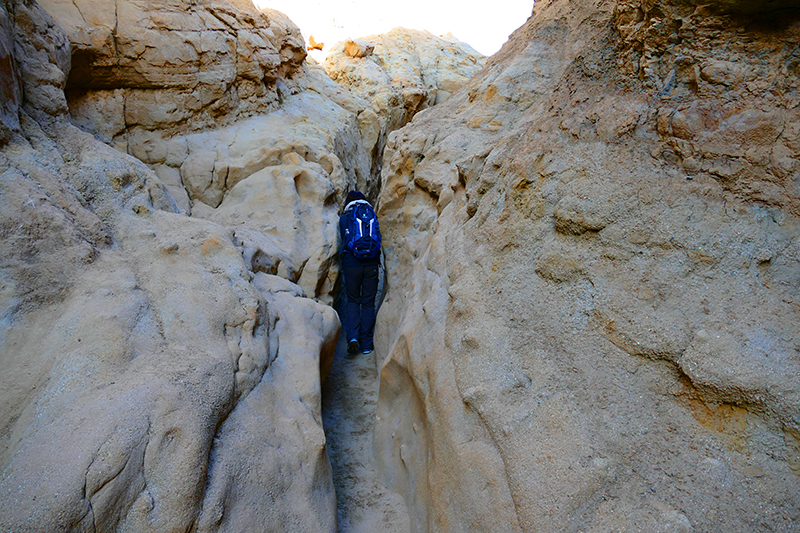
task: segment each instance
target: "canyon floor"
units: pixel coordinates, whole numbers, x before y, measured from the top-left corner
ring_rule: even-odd
[[[386,488],[373,465],[373,446],[372,437],[378,397],[378,372],[377,353],[347,355],[345,336],[343,329],[336,350],[336,354],[332,368],[323,386],[322,403],[323,422],[327,440],[327,447],[332,466],[337,500],[338,528],[339,533],[383,533],[406,532],[410,530],[409,518],[402,497]]]

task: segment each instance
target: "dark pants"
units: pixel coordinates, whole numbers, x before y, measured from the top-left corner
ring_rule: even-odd
[[[375,322],[375,302],[378,286],[378,270],[380,266],[376,265],[343,266],[347,301],[344,315],[344,325],[347,343],[356,338],[362,350],[374,350],[373,339],[373,334]]]

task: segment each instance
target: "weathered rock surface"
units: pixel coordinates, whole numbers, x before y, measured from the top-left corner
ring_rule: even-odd
[[[311,68],[304,83],[313,82],[312,88],[291,97],[278,109],[269,114],[250,118],[216,130],[172,137],[164,146],[167,155],[160,161],[150,161],[158,176],[188,197],[186,208],[191,210],[192,216],[206,218],[231,227],[242,246],[253,271],[279,275],[299,284],[308,295],[328,304],[332,303],[339,270],[338,259],[338,210],[346,191],[353,187],[366,188],[369,181],[369,157],[362,147],[356,114],[349,109],[362,109],[360,102],[329,80],[319,68]]]
[[[330,77],[362,98],[369,106],[358,114],[365,149],[373,155],[373,172],[380,173],[383,152],[388,134],[408,123],[415,114],[445,100],[463,86],[484,65],[485,57],[451,36],[437,37],[426,31],[396,28],[388,33],[338,43],[333,46],[323,65]]]
[[[363,148],[376,123],[362,120],[372,103],[334,83],[319,66],[306,62],[299,30],[278,12],[254,10],[250,2],[132,2],[43,0],[43,10],[34,2],[7,2],[0,9],[0,233],[0,355],[4,370],[0,383],[0,529],[12,531],[333,531],[336,527],[336,504],[320,414],[320,381],[331,365],[340,321],[331,306],[337,283],[337,210],[348,188],[377,191],[374,145]]]
[[[613,1],[536,1],[534,16],[463,90],[388,138],[379,211],[386,245],[389,292],[379,315],[377,353],[384,354],[375,440],[377,457],[388,483],[405,495],[415,531],[607,531],[714,532],[794,531],[800,521],[800,391],[796,378],[800,369],[800,136],[798,60],[800,17],[796,11],[771,12],[772,3],[718,2]]]
[[[360,39],[346,40],[344,46],[344,51],[347,56],[355,58],[362,58],[367,57],[374,52],[375,46],[370,42]]]
[[[259,233],[245,236],[219,223],[182,214],[165,185],[142,163],[103,144],[69,123],[65,93],[70,62],[70,42],[50,15],[32,2],[10,2],[0,5],[0,67],[3,71],[0,175],[0,395],[0,528],[4,531],[335,531],[336,506],[320,413],[320,376],[330,364],[340,324],[332,308],[309,298],[300,286],[277,275],[290,270],[268,267],[297,252],[293,247],[281,248],[287,237],[279,234],[258,249]],[[327,198],[331,185],[319,183],[320,163],[312,169],[290,150],[284,157],[296,168],[294,198],[278,175],[268,186],[281,190],[281,201],[309,202]],[[123,74],[133,80],[153,74],[121,62]],[[106,66],[103,76],[115,77],[114,66]]]
[[[158,131],[163,135],[211,127],[273,108],[281,98],[281,91],[287,94],[296,89],[294,78],[301,71],[306,54],[303,40],[294,24],[277,11],[259,11],[247,0],[216,2],[204,0],[189,3],[173,0],[116,2],[109,0],[44,0],[40,3],[65,29],[73,45],[72,65],[66,87],[70,108],[80,124],[110,143],[132,153],[137,149],[147,150],[147,132]]]
[[[328,303],[335,292],[336,210],[346,188],[376,191],[380,152],[389,138],[379,207],[387,246],[390,291],[379,316],[377,352],[383,360],[375,440],[378,462],[388,484],[404,495],[414,531],[793,531],[800,519],[800,393],[797,384],[800,315],[800,117],[798,111],[800,20],[788,1],[537,1],[535,15],[465,88],[482,61],[468,49],[411,31],[364,39],[325,66],[351,93],[308,62],[298,30],[278,12],[257,12],[246,2],[45,2],[46,12],[30,2],[10,1],[0,7],[0,260],[0,529],[12,531],[333,531],[336,505],[320,419],[320,378],[330,364],[340,323]],[[433,103],[441,103],[392,137],[388,133]],[[129,155],[121,154],[68,122],[72,122]]]
[[[308,295],[330,304],[339,269],[336,263],[336,210],[347,188],[376,189],[377,173],[370,175],[371,155],[361,146],[362,128],[356,117],[368,104],[331,81],[321,68],[304,63],[306,54],[299,30],[278,11],[257,11],[250,2],[225,3],[202,1],[187,6],[182,2],[130,2],[121,7],[111,0],[43,0],[43,5],[66,26],[72,45],[72,69],[66,85],[67,102],[74,123],[151,166],[185,212],[237,227],[237,238],[255,259],[254,271],[278,272],[301,285]],[[240,213],[230,200],[222,207],[223,198],[241,181],[258,173],[276,175],[277,185],[269,185],[260,177],[260,198],[281,188],[282,201],[270,201],[271,206]],[[255,191],[253,183],[239,189]]]

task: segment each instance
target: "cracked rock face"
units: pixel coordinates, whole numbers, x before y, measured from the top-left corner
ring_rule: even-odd
[[[70,108],[84,126],[104,140],[118,146],[136,144],[147,131],[158,130],[164,134],[213,126],[272,107],[279,99],[278,86],[291,90],[293,76],[301,70],[306,53],[300,31],[280,13],[257,11],[250,2],[238,1],[220,3],[205,1],[118,2],[107,0],[46,0],[40,3],[63,27],[72,42],[72,65],[66,85]]]
[[[216,130],[173,137],[163,145],[167,154],[163,160],[152,165],[157,175],[183,198],[193,217],[205,218],[230,227],[237,239],[247,251],[245,255],[253,271],[279,275],[300,285],[309,296],[328,304],[332,303],[339,273],[338,254],[338,210],[347,190],[367,184],[369,159],[360,142],[360,131],[354,114],[347,107],[359,105],[352,98],[335,100],[320,90],[335,85],[317,69],[308,75],[320,89],[303,91],[287,100],[280,108],[269,114],[253,117]]]
[[[638,1],[537,1],[533,17],[462,91],[388,137],[379,210],[386,249],[389,292],[378,318],[378,350],[383,359],[375,440],[378,461],[389,483],[407,498],[415,531],[792,531],[800,517],[797,491],[800,424],[800,390],[797,385],[800,308],[800,166],[797,53],[800,43],[800,16],[794,11],[774,12],[772,3]]]
[[[330,304],[338,276],[336,219],[338,206],[349,188],[374,189],[377,176],[370,176],[371,156],[362,148],[361,129],[356,116],[367,104],[331,81],[320,68],[305,63],[306,52],[300,31],[278,11],[255,9],[251,2],[132,2],[47,0],[41,4],[64,26],[71,42],[71,68],[65,87],[72,122],[150,166],[174,197],[180,210],[236,228],[238,242],[246,248],[253,271],[279,275],[300,284],[308,296]],[[257,173],[261,177],[241,183]]]
[[[377,191],[377,175],[370,173],[375,155],[363,147],[373,131],[360,117],[373,103],[335,84],[318,65],[307,64],[299,31],[278,12],[256,11],[249,2],[46,1],[41,3],[7,2],[0,7],[0,306],[0,526],[3,531],[335,531],[336,503],[320,414],[320,384],[331,365],[340,324],[332,307],[338,276],[338,208],[349,188]]]

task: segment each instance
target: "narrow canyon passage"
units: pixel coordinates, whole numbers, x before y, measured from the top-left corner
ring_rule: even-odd
[[[344,330],[337,345],[335,360],[322,389],[322,412],[328,450],[332,467],[337,500],[338,528],[339,533],[378,533],[407,533],[410,529],[409,518],[402,497],[386,488],[373,465],[373,433],[378,395],[378,367],[376,353],[351,355],[347,354]]]

